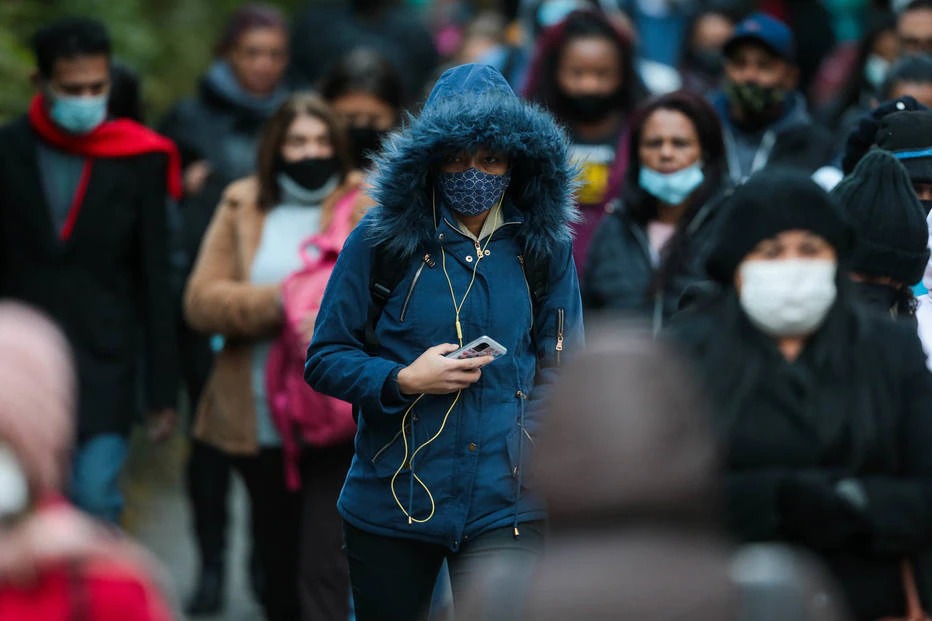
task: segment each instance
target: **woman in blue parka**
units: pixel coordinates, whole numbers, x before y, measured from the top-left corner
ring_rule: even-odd
[[[531,560],[542,544],[543,505],[527,490],[523,470],[541,423],[542,394],[561,358],[582,346],[581,298],[572,256],[570,225],[576,217],[572,198],[574,173],[567,156],[567,138],[546,112],[519,99],[499,72],[484,65],[465,65],[448,70],[439,79],[420,114],[387,141],[373,180],[373,195],[378,204],[347,239],[325,294],[308,354],[305,378],[315,390],[352,402],[359,412],[354,458],[337,507],[345,520],[345,534],[358,619],[416,619],[427,605],[440,565],[448,559],[455,599],[478,558],[510,554]],[[454,360],[444,356],[484,335],[508,348],[505,356]],[[373,320],[375,274],[386,272],[386,264],[397,273],[380,315]]]

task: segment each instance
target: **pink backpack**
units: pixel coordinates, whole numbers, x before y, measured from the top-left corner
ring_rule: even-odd
[[[266,393],[273,420],[282,437],[288,489],[299,489],[300,483],[298,464],[302,444],[324,447],[346,442],[353,438],[356,428],[352,415],[352,406],[348,403],[316,392],[305,382],[303,376],[307,342],[298,327],[307,315],[318,311],[328,281],[344,242],[351,230],[351,220],[354,206],[359,190],[353,190],[336,202],[331,222],[326,230],[310,237],[303,242],[299,251],[304,261],[304,267],[290,275],[282,285],[283,323],[282,332],[271,347],[266,367]],[[316,258],[309,257],[307,249],[311,244],[320,251]]]

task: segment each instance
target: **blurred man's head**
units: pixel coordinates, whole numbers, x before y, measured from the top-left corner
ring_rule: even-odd
[[[283,79],[288,61],[288,47],[289,39],[287,22],[281,11],[274,7],[260,4],[246,4],[234,13],[229,19],[217,47],[217,55],[227,60],[240,86],[251,95],[262,96],[271,94]]]
[[[903,54],[932,53],[932,0],[914,0],[907,5],[899,15],[897,23],[897,31],[902,55]]]
[[[795,43],[792,33],[785,24],[765,14],[755,14],[738,24],[733,35],[724,46],[726,84],[725,89],[731,103],[731,109],[734,120],[752,126],[764,125],[777,119],[782,114],[786,98],[797,86],[798,72],[795,62]]]
[[[91,131],[106,119],[107,101],[111,83],[110,68],[111,44],[106,28],[99,21],[87,18],[77,17],[59,20],[41,29],[34,35],[33,44],[37,67],[33,82],[46,94],[52,119],[61,128],[69,132],[79,134]]]
[[[909,95],[928,108],[932,108],[932,55],[922,54],[905,56],[893,64],[888,73],[881,88],[881,97],[883,101],[887,101]]]
[[[58,493],[64,487],[73,436],[75,397],[75,382],[70,351],[63,335],[52,322],[37,312],[21,304],[2,302],[0,306],[0,519],[28,509],[22,503]]]
[[[639,523],[689,524],[706,523],[715,513],[713,497],[718,463],[708,422],[707,404],[685,361],[664,344],[653,340],[646,329],[602,316],[591,323],[593,338],[585,352],[566,364],[548,402],[549,416],[538,440],[532,477],[539,492],[548,500],[553,528],[598,523],[623,528]]]

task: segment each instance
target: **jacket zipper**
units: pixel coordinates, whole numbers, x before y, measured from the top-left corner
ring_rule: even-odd
[[[431,258],[430,254],[425,254],[419,267],[414,276],[404,301],[400,317],[400,321],[404,323],[409,303],[413,294],[416,285],[426,264],[427,265],[432,267],[433,262]]]
[[[556,350],[556,361],[558,365],[560,364],[561,352],[562,354],[564,343],[564,330],[565,310],[562,308],[557,308],[557,330],[555,352]]]

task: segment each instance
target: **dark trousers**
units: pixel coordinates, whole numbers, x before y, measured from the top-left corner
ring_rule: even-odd
[[[455,606],[457,600],[462,601],[464,587],[490,563],[506,561],[530,572],[534,562],[543,549],[543,525],[539,523],[521,523],[519,539],[514,537],[512,527],[497,529],[483,534],[463,544],[455,555],[440,545],[367,533],[345,523],[344,531],[351,576],[356,619],[360,621],[414,621],[425,618],[440,568],[444,559],[448,562]]]
[[[215,447],[193,439],[187,466],[187,493],[192,509],[194,528],[202,569],[218,571],[222,572],[225,566],[225,556],[228,526],[228,496],[231,474],[230,457]]]
[[[281,448],[262,449],[258,455],[233,458],[233,464],[247,488],[252,516],[255,552],[263,576],[262,605],[268,621],[293,621],[299,618],[297,582],[301,498],[299,493],[287,490],[285,483],[283,454]]]
[[[302,486],[301,551],[299,563],[299,594],[302,616],[305,621],[344,621],[349,618],[349,602],[350,590],[349,569],[343,546],[343,523],[336,506],[353,454],[353,443],[349,442],[337,446],[322,448],[305,448],[302,454],[301,468]]]
[[[186,469],[186,487],[193,517],[195,535],[202,569],[222,571],[225,565],[226,540],[228,528],[228,498],[230,486],[231,470],[229,457],[218,449],[193,439]],[[191,330],[183,321],[178,321],[178,340],[183,379],[188,399],[192,409],[191,422],[212,368],[213,357],[207,337]]]

